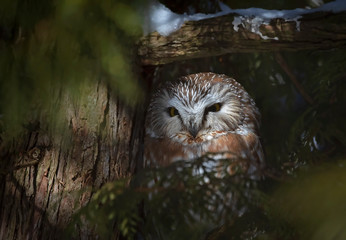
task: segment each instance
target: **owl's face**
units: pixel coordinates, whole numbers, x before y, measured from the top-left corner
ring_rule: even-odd
[[[156,93],[152,99],[149,108],[146,123],[147,134],[156,138],[169,138],[175,141],[189,144],[207,141],[220,135],[226,134],[231,131],[237,132],[253,130],[257,126],[250,126],[244,127],[244,123],[255,117],[253,114],[257,110],[249,96],[236,81],[223,75],[219,75],[207,73],[186,76],[173,83],[167,84]],[[253,107],[249,115],[243,106],[250,103]]]

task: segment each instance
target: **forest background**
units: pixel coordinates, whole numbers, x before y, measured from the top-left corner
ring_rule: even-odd
[[[324,29],[341,38],[322,42],[325,47],[313,47],[306,41],[306,51],[303,46],[294,51],[294,39],[289,43],[293,47],[289,51],[277,49],[262,51],[248,50],[182,58],[162,64],[148,61],[140,51],[148,38],[143,35],[141,9],[146,9],[153,2],[133,1],[34,1],[4,1],[0,11],[0,191],[0,239],[55,239],[60,238],[93,239],[97,236],[107,239],[200,239],[206,234],[205,229],[210,228],[206,239],[223,239],[231,236],[235,239],[346,239],[346,205],[346,173],[345,166],[346,132],[345,126],[346,110],[345,33],[341,31],[334,34],[336,28],[345,29],[345,21],[332,22],[335,29]],[[254,99],[262,115],[261,138],[265,152],[267,168],[264,181],[252,180],[240,173],[221,180],[213,177],[212,171],[197,177],[192,173],[209,159],[202,159],[192,164],[181,163],[168,169],[148,170],[142,168],[145,109],[152,90],[160,83],[189,73],[214,72],[231,76],[241,83]],[[270,9],[317,8],[323,1],[238,1],[228,0],[223,2],[233,9],[256,7]],[[212,13],[218,12],[218,1],[160,1],[178,14],[199,12]],[[210,201],[210,191],[224,196],[230,193],[238,199],[236,203],[224,203],[223,197]],[[214,216],[209,209],[213,204],[221,207],[223,214]],[[328,19],[323,17],[317,18],[319,28],[323,29]],[[206,175],[213,180],[212,184],[202,181]],[[275,43],[275,39],[262,40],[270,45]],[[159,177],[159,181],[152,186],[151,179]],[[176,172],[181,165],[185,171]],[[183,180],[184,190],[178,188]],[[340,19],[346,15],[338,12]]]

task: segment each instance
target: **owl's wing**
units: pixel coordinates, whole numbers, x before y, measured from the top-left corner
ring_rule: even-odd
[[[246,159],[248,162],[248,168],[247,173],[250,175],[262,175],[261,171],[264,169],[265,163],[264,159],[264,155],[261,142],[259,138],[260,137],[253,133],[250,133],[246,135],[240,135],[240,143],[242,146],[240,154],[242,158]]]

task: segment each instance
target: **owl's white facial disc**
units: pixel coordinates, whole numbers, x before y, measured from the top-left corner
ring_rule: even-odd
[[[241,127],[244,121],[253,117],[251,114],[247,114],[247,109],[242,109],[244,103],[252,103],[250,97],[236,81],[230,78],[226,78],[222,75],[204,73],[200,74],[191,75],[182,78],[178,81],[167,85],[160,89],[153,97],[149,107],[146,122],[147,134],[153,137],[160,138],[167,137],[179,142],[183,142],[189,140],[196,143],[210,140],[212,136],[222,135],[231,131],[238,131]],[[215,80],[215,76],[220,78]],[[252,110],[256,110],[255,106]]]

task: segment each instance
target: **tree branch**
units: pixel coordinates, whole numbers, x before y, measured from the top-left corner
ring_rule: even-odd
[[[141,38],[138,44],[138,54],[143,65],[156,65],[169,63],[174,61],[191,59],[194,58],[220,55],[228,53],[251,52],[286,51],[292,51],[312,49],[328,49],[346,47],[346,12],[335,13],[327,12],[315,12],[317,13],[306,14],[297,22],[293,20],[277,19],[273,19],[268,25],[264,24],[260,25],[259,29],[261,33],[266,39],[262,38],[259,34],[251,31],[251,26],[247,21],[243,21],[239,26],[238,32],[234,30],[233,19],[239,15],[234,14],[230,14],[223,16],[199,21],[187,22],[177,31],[168,36],[161,36],[159,33],[155,32]]]
[[[280,53],[276,53],[275,56],[275,58],[278,63],[291,80],[297,89],[306,101],[311,105],[315,104],[311,96],[307,93],[302,85],[298,80],[293,72],[289,66]]]

